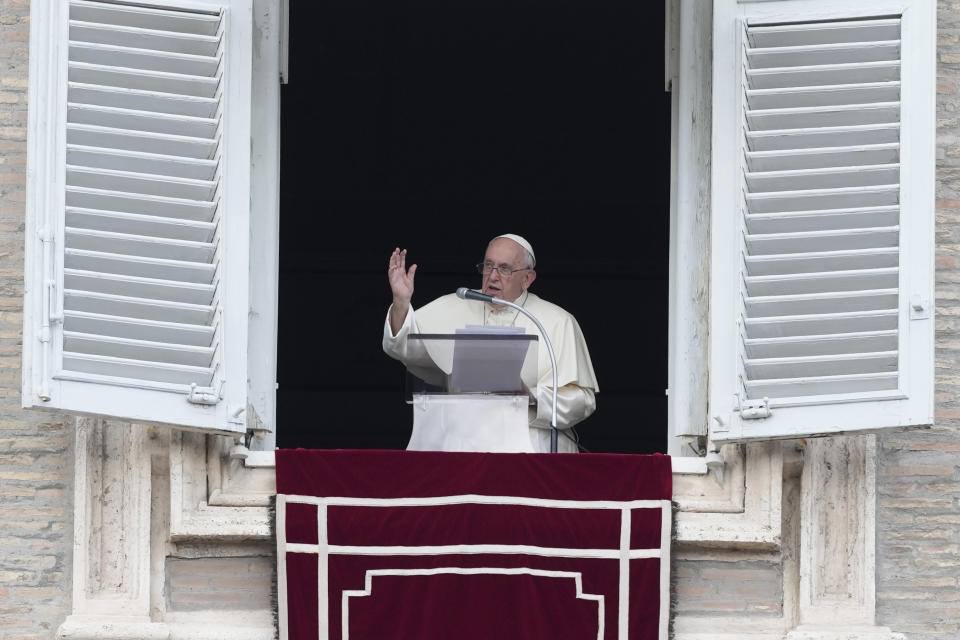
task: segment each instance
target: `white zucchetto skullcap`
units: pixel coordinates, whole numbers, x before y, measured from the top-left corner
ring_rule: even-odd
[[[515,242],[525,249],[529,255],[532,261],[532,267],[535,267],[536,263],[536,258],[532,246],[527,240],[520,236],[515,234],[503,234],[495,237],[493,240],[500,238],[504,238],[509,239]]]

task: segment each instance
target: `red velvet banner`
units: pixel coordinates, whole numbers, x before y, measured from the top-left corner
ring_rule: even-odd
[[[667,631],[671,477],[670,458],[662,455],[441,453],[406,451],[344,451],[282,450],[277,452],[277,536],[281,639],[314,640],[549,638],[608,640],[665,640]]]

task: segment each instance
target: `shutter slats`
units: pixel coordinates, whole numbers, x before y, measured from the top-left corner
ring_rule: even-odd
[[[847,292],[828,292],[812,294],[802,294],[744,297],[744,303],[747,315],[751,317],[762,317],[809,314],[827,314],[857,311],[868,311],[897,309],[899,300],[897,288],[878,290]]]
[[[745,196],[748,213],[766,213],[800,211],[820,209],[842,209],[860,206],[891,206],[899,203],[899,184],[873,186],[814,189],[775,192],[767,192],[755,194],[749,193]]]
[[[111,4],[100,2],[80,0],[72,0],[70,8],[70,19],[104,24],[110,26],[131,27],[207,36],[214,36],[218,32],[220,24],[220,16],[213,12],[185,11],[129,5]]]
[[[68,183],[73,186],[148,195],[157,195],[185,200],[210,201],[213,197],[217,186],[215,181],[194,180],[103,169],[89,169],[69,164],[66,168]]]
[[[839,251],[828,251],[803,253],[773,254],[746,257],[744,261],[751,276],[770,276],[864,269],[874,269],[897,266],[899,257],[899,249],[895,247]]]
[[[123,233],[127,234],[203,242],[209,242],[213,239],[216,225],[211,223],[126,213],[69,207],[66,210],[66,225],[70,227]]]
[[[107,231],[80,229],[68,227],[65,230],[65,246],[70,249],[77,249],[96,252],[110,252],[118,254],[142,257],[159,258],[178,261],[203,263],[208,264],[212,262],[216,247],[215,243],[196,242],[127,234]]]
[[[783,171],[745,172],[745,178],[751,193],[756,194],[775,192],[791,192],[809,189],[830,189],[890,185],[896,184],[899,180],[899,164],[889,164],[885,165],[796,169]]]
[[[880,227],[860,229],[847,229],[770,234],[746,234],[745,240],[751,256],[797,253],[863,249],[898,246],[899,226],[896,227]]]
[[[124,47],[147,48],[156,51],[204,56],[215,56],[220,40],[215,36],[211,36],[167,31],[137,27],[125,27],[118,25],[106,25],[78,20],[70,20],[69,37],[71,41],[100,43],[104,45],[114,45]]]
[[[105,169],[180,178],[211,181],[215,179],[217,165],[216,161],[121,150],[107,149],[77,145],[68,145],[66,157],[67,165],[82,166],[93,169]]]
[[[784,358],[817,355],[826,355],[894,351],[897,345],[897,330],[880,330],[824,335],[815,335],[746,339],[745,343],[747,357],[756,359]]]
[[[161,300],[166,300],[191,304],[209,305],[213,303],[216,287],[209,285],[162,280],[154,278],[142,278],[70,269],[64,269],[64,287],[71,289],[118,295],[129,297],[133,296]]]
[[[900,20],[885,19],[746,26],[744,55],[743,179],[740,378],[743,398],[773,398],[789,405],[789,398],[861,396],[897,389],[899,360],[900,254]]]
[[[753,131],[779,130],[787,128],[814,128],[851,126],[875,124],[888,124],[898,122],[900,118],[899,102],[872,104],[853,104],[834,106],[797,107],[773,109],[749,110],[745,114]]]
[[[66,203],[68,207],[84,208],[180,219],[203,222],[212,222],[216,212],[216,203],[159,196],[144,195],[78,187],[68,186],[66,192]]]
[[[861,312],[847,312],[744,318],[744,327],[747,339],[759,339],[848,333],[852,335],[866,331],[879,331],[896,329],[898,324],[898,309]]]
[[[869,399],[868,393],[895,390],[898,386],[898,373],[875,373],[871,374],[837,375],[833,376],[817,376],[745,382],[745,389],[749,398],[785,398],[811,396],[841,396],[849,394],[857,394],[859,399]]]
[[[855,20],[832,22],[815,22],[771,25],[750,25],[747,34],[747,40],[751,47],[758,48],[787,47],[821,45],[832,45],[840,43],[872,41],[891,41],[900,39],[900,18],[880,19]]]
[[[212,264],[116,254],[68,248],[64,252],[64,267],[115,274],[206,284],[213,282],[217,267]]]
[[[80,333],[110,336],[165,343],[209,347],[213,342],[215,330],[213,326],[183,324],[153,320],[141,320],[95,313],[70,310],[64,313],[64,330]]]
[[[71,144],[109,149],[122,150],[176,156],[192,159],[209,159],[214,157],[217,148],[214,140],[193,137],[118,129],[96,125],[68,124],[67,131],[67,143]]]
[[[219,12],[167,9],[84,0],[71,0],[68,65],[66,200],[64,239],[64,369],[75,373],[136,379],[153,383],[208,386],[216,369],[219,249],[218,214],[220,188],[219,147],[221,102],[222,22]]]
[[[86,291],[76,291],[67,289],[64,293],[64,311],[79,311],[125,317],[192,325],[211,323],[214,315],[214,306],[198,305],[90,292]]]
[[[888,268],[812,273],[797,273],[769,276],[750,276],[745,279],[747,295],[759,297],[765,296],[807,294],[825,292],[856,291],[867,289],[892,289],[898,286],[899,267]]]
[[[161,133],[177,136],[212,139],[216,133],[217,121],[213,118],[201,118],[176,114],[170,115],[153,112],[103,106],[94,106],[68,103],[68,117],[71,123],[92,125],[118,129],[133,130],[150,133]]]
[[[846,147],[814,148],[802,150],[751,152],[746,152],[747,168],[752,172],[782,171],[828,167],[844,167],[894,164],[899,156],[899,145],[895,143]]]
[[[748,107],[753,110],[876,103],[881,102],[896,102],[900,94],[900,81],[894,81],[846,85],[833,85],[750,90],[745,93]]]
[[[886,61],[900,57],[900,40],[895,40],[881,41],[819,44],[796,46],[785,46],[762,48],[748,48],[746,53],[751,69],[760,69],[782,67],[823,65],[842,63],[856,63]]]
[[[147,361],[132,360],[114,357],[64,351],[63,356],[64,368],[70,371],[93,374],[113,378],[120,377],[155,382],[162,382],[183,385],[194,383],[200,386],[210,386],[215,369],[184,365],[170,364]]]
[[[780,212],[761,214],[748,214],[746,217],[747,233],[758,234],[857,228],[864,228],[874,226],[890,227],[896,225],[899,219],[899,208],[894,206],[870,207],[833,210],[820,210],[784,213]]]
[[[837,146],[851,146],[894,143],[899,142],[900,124],[873,124],[852,126],[805,128],[790,128],[768,131],[747,131],[746,135],[747,149],[753,151],[790,150]]]
[[[206,368],[210,366],[214,353],[213,348],[181,345],[173,345],[162,343],[103,336],[64,331],[64,347],[65,351],[168,364],[186,365]]]
[[[761,359],[747,359],[744,365],[752,381],[777,379],[798,378],[810,376],[825,376],[873,373],[888,373],[896,371],[898,356],[896,351],[891,352],[839,354]]]
[[[135,68],[116,67],[79,62],[69,62],[68,67],[68,81],[131,89],[137,89],[205,98],[214,98],[219,83],[218,79],[185,74],[150,71],[142,71]]]
[[[154,91],[124,89],[74,82],[69,82],[68,87],[68,102],[79,104],[110,106],[140,111],[155,112],[205,118],[215,117],[219,101],[214,98],[208,98],[185,96]]]
[[[70,40],[71,59],[76,62],[107,66],[133,68],[194,76],[210,76],[216,73],[218,62],[218,57],[164,52],[146,49]]]
[[[850,84],[860,82],[870,83],[896,81],[900,80],[900,63],[896,62],[879,62],[819,65],[790,67],[782,67],[747,71],[751,89],[769,89],[790,87],[819,86],[835,84]]]

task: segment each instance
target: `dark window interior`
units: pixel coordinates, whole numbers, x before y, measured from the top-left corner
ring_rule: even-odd
[[[398,245],[417,263],[415,307],[462,286],[480,286],[474,268],[491,236],[516,232],[531,241],[538,258],[538,278],[531,290],[575,314],[585,334],[600,385],[597,413],[577,427],[587,451],[645,453],[666,450],[666,408],[670,122],[670,99],[663,87],[663,4],[616,0],[516,0],[484,3],[383,0],[318,1],[290,3],[290,83],[282,87],[281,226],[277,445],[282,448],[405,448],[410,433],[411,409],[403,401],[404,369],[380,350],[382,327],[390,297],[386,276],[388,254]]]

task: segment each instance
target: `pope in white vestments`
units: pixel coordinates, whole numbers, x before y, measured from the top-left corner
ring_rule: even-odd
[[[477,266],[483,276],[481,293],[515,303],[531,313],[541,323],[548,334],[556,356],[558,389],[557,400],[558,452],[577,452],[578,448],[570,428],[593,413],[596,407],[595,394],[599,391],[589,353],[579,325],[573,316],[558,306],[540,298],[528,290],[535,278],[535,255],[529,242],[515,234],[505,234],[490,240],[483,262]],[[388,274],[394,301],[388,311],[383,334],[383,348],[387,354],[415,370],[419,363],[429,363],[429,356],[420,342],[406,340],[411,333],[449,334],[468,325],[513,326],[538,336],[538,406],[529,410],[529,433],[533,452],[549,452],[551,414],[553,398],[553,375],[546,343],[535,323],[515,308],[480,301],[460,299],[454,294],[443,296],[416,310],[410,304],[417,265],[406,268],[406,250],[395,249],[391,256]]]

